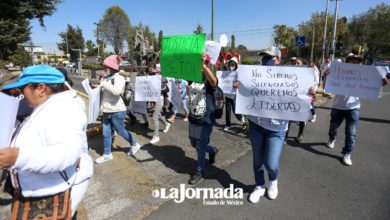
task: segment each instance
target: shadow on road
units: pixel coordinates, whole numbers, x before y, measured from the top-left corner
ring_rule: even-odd
[[[382,119],[368,118],[364,117],[360,117],[360,120],[365,121],[377,123],[389,123],[390,125],[390,120]]]
[[[315,148],[316,147],[326,147],[326,143],[321,142],[307,143],[299,143],[295,141],[288,140],[287,143],[292,147],[298,147],[317,155],[324,156],[338,160],[341,164],[342,158],[342,157],[320,151]]]

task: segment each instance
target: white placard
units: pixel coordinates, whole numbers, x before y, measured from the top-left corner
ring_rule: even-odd
[[[9,147],[12,136],[15,126],[16,118],[18,110],[19,104],[19,99],[16,98],[5,94],[0,92],[0,96],[1,110],[0,119],[1,123],[0,130],[0,148],[7,147]]]
[[[236,94],[236,92],[233,86],[234,81],[236,81],[238,76],[237,71],[217,71],[218,85],[223,91],[226,94]]]
[[[385,76],[387,72],[385,68],[380,66],[374,66],[364,65],[345,63],[336,62],[332,62],[329,71],[329,75],[327,76],[326,83],[325,87],[326,91],[331,93],[368,99],[375,100],[379,98],[381,94],[382,88],[382,80]]]
[[[212,41],[206,41],[205,46],[205,51],[210,57],[210,63],[214,65],[215,65],[218,59],[220,53],[221,47],[222,47],[220,43]]]
[[[133,101],[132,105],[131,106],[131,110],[134,112],[143,114],[147,114],[147,102],[143,101]]]
[[[161,97],[161,76],[157,75],[155,76],[137,76],[136,78],[135,91],[135,101],[160,101]]]
[[[179,109],[181,101],[182,100],[181,95],[179,91],[175,82],[176,81],[169,81],[169,86],[168,99],[176,109]]]
[[[95,123],[99,115],[100,111],[100,92],[101,88],[99,85],[98,87],[93,89],[90,87],[89,80],[87,77],[86,79],[82,81],[82,84],[84,88],[88,95],[89,99],[88,118],[88,123],[90,124]]]
[[[286,120],[303,121],[308,121],[309,115],[311,96],[307,94],[311,86],[313,86],[314,68],[300,67],[259,66],[245,65],[239,65],[237,70],[238,74],[238,79],[240,86],[236,95],[236,113],[241,114],[269,118]]]

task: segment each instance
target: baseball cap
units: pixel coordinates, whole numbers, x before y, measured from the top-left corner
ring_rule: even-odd
[[[349,62],[350,60],[357,59],[360,61],[358,62],[362,62],[363,58],[359,56],[352,53],[349,53],[345,59],[345,62]]]
[[[21,87],[27,84],[32,83],[36,84],[40,83],[51,84],[57,84],[64,83],[65,81],[65,77],[60,71],[53,67],[45,65],[37,65],[35,66],[30,66],[24,69],[18,80],[18,81],[15,82],[7,85],[2,88],[5,89],[9,89]]]
[[[272,46],[269,47],[265,49],[261,52],[258,54],[261,56],[267,55],[279,57],[279,58],[281,57],[281,53],[279,49],[279,48]]]

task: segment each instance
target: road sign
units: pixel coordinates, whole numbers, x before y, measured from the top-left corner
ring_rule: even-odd
[[[300,47],[304,47],[305,45],[305,36],[298,36],[297,38],[296,36],[296,41],[295,46]]]

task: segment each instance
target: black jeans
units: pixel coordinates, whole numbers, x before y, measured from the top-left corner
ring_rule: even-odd
[[[243,116],[240,114],[235,114],[235,100],[227,97],[225,97],[225,101],[226,105],[225,104],[226,120],[226,126],[231,126],[231,110],[233,110],[233,112],[237,120],[241,121]]]

